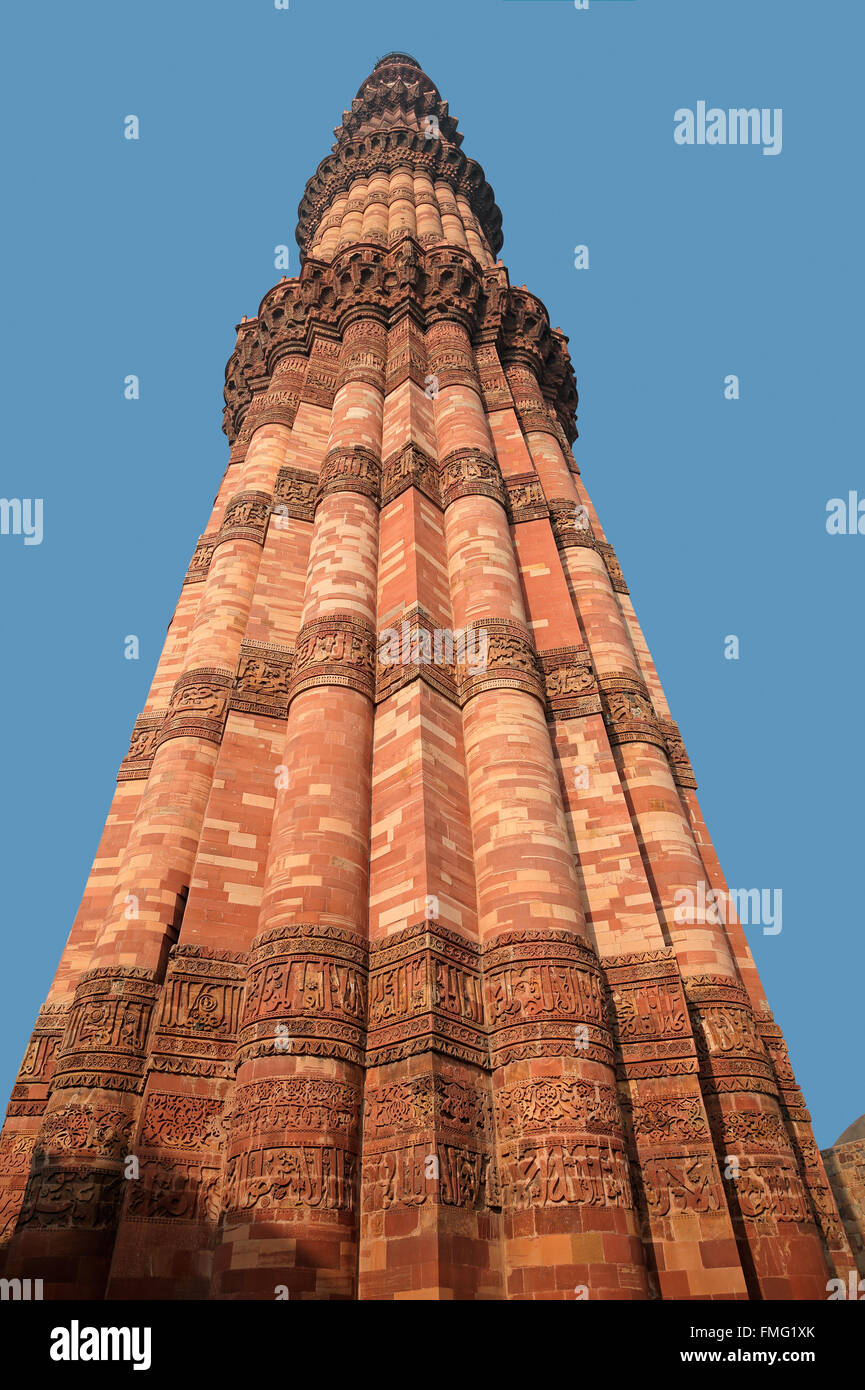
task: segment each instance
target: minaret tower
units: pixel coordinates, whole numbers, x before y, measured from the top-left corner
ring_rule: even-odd
[[[228,467],[190,564],[143,714],[137,718],[85,896],[18,1076],[0,1145],[6,1274],[43,1277],[46,1298],[475,1299],[819,1298],[853,1263],[801,1097],[742,932],[727,913],[680,911],[726,888],[695,797],[695,782],[616,560],[572,456],[577,393],[565,337],[530,290],[512,287],[501,260],[501,213],[435,85],[409,55],[389,53],[363,83],[299,204],[300,275],[277,283],[239,329],[225,379]]]

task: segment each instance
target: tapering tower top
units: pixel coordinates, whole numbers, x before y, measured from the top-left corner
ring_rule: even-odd
[[[394,51],[379,59],[335,130],[336,142],[307,184],[298,209],[297,241],[302,255],[328,259],[351,240],[390,241],[402,230],[399,224],[384,234],[374,213],[343,226],[345,213],[367,213],[372,206],[404,201],[409,187],[413,207],[433,198],[448,212],[452,207],[463,228],[444,223],[437,239],[473,248],[470,232],[476,232],[482,241],[483,261],[493,262],[502,245],[501,214],[481,166],[461,152],[463,137],[436,86],[411,55]]]

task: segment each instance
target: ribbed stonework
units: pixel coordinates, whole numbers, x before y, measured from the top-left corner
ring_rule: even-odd
[[[408,55],[388,54],[363,84],[299,205],[300,274],[268,291],[255,319],[241,322],[224,386],[230,457],[207,528],[196,545],[145,708],[136,722],[87,890],[16,1082],[0,1148],[7,1275],[43,1277],[46,1297],[332,1299],[825,1298],[828,1278],[848,1275],[852,1258],[802,1100],[739,925],[679,921],[678,902],[725,885],[695,797],[695,782],[616,561],[572,457],[577,393],[566,341],[534,294],[511,286],[501,260],[501,214],[435,86]]]

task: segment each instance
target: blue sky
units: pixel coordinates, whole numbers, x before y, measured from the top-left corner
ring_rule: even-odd
[[[577,460],[621,563],[699,781],[701,801],[731,887],[783,889],[783,932],[749,935],[824,1147],[865,1109],[857,1033],[863,961],[860,883],[863,746],[857,715],[863,676],[861,604],[865,536],[828,536],[826,501],[865,489],[860,435],[862,277],[860,57],[865,30],[862,7],[839,0],[632,0],[593,0],[587,13],[562,0],[439,0],[433,5],[292,0],[287,12],[264,0],[48,4],[5,9],[7,205],[3,226],[6,406],[2,496],[44,499],[43,544],[0,535],[6,677],[2,684],[5,960],[0,989],[0,1091],[8,1092],[80,899],[136,713],[141,709],[195,538],[203,528],[226,461],[220,392],[237,322],[278,278],[273,247],[293,243],[297,202],[360,83],[385,51],[410,51],[438,85],[494,189],[504,217],[504,258],[513,283],[529,285],[569,337],[581,394]],[[721,107],[783,108],[783,152],[771,159],[756,148],[676,146],[674,111],[703,101]],[[122,139],[123,118],[134,112],[142,125],[138,143]],[[123,400],[126,374],[140,376],[141,399]],[[590,270],[574,270],[574,245],[590,246]],[[726,374],[740,375],[741,399],[724,400]],[[124,660],[125,635],[139,636],[141,660]],[[740,660],[723,659],[726,635],[740,637]]]

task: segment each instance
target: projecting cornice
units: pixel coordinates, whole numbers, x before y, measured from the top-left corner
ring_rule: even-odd
[[[357,318],[372,319],[391,327],[408,313],[423,331],[447,318],[463,325],[475,345],[496,350],[512,379],[511,391],[502,402],[520,404],[525,419],[548,415],[547,424],[556,420],[571,443],[576,437],[575,414],[579,396],[564,334],[551,328],[544,304],[524,288],[509,287],[503,266],[484,270],[467,250],[443,243],[425,249],[409,235],[390,248],[359,241],[328,262],[306,259],[299,277],[282,280],[263,297],[257,317],[239,325],[237,346],[226,367],[224,430],[233,443],[254,396],[265,391],[279,362],[288,356],[308,357],[316,333],[337,338]]]

